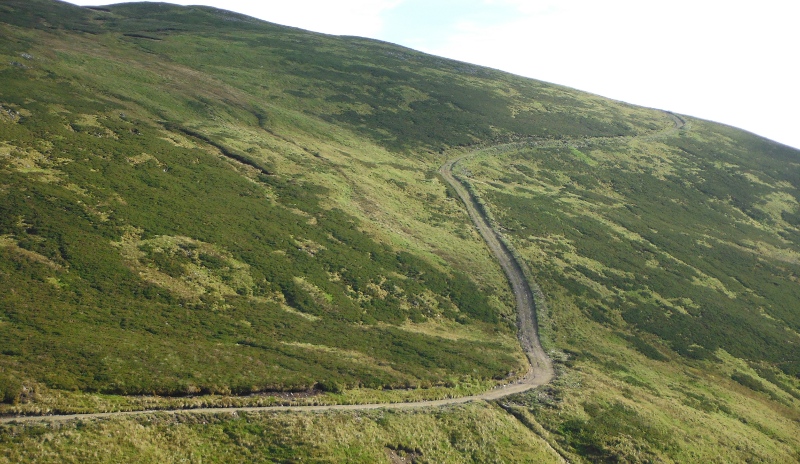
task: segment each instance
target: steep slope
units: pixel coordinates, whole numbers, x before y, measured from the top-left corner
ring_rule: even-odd
[[[179,426],[189,440],[226,443],[211,453],[222,459],[244,459],[242,444],[258,436],[266,456],[374,462],[376,456],[404,453],[432,462],[524,458],[707,460],[789,460],[798,453],[798,175],[799,152],[730,128],[692,119],[678,131],[671,115],[374,41],[314,34],[208,8],[144,3],[85,9],[55,1],[7,1],[0,5],[0,384],[4,413],[77,412],[210,405],[252,405],[291,401],[325,403],[393,401],[468,395],[521,376],[527,363],[517,341],[513,296],[499,267],[437,169],[449,158],[469,154],[455,169],[540,283],[550,307],[538,315],[560,377],[553,385],[509,402],[397,415],[334,413],[307,420],[263,413],[239,420],[202,417]],[[109,455],[158,447],[160,425],[146,426],[137,443],[111,444],[102,423],[80,433]],[[12,461],[36,452],[36,429],[7,427],[1,446]],[[129,418],[111,426],[127,434],[150,420]],[[354,451],[345,451],[331,428],[346,429]],[[50,441],[54,457],[74,450],[69,441]],[[363,419],[371,436],[358,435]]]
[[[666,455],[682,461],[766,459],[796,454],[800,362],[797,276],[800,269],[796,224],[791,220],[798,208],[798,151],[720,126],[688,118],[680,129],[646,137],[567,140],[556,143],[519,143],[478,151],[455,169],[490,211],[549,298],[543,333],[568,354],[570,370],[549,389],[548,395],[521,400],[517,414],[531,413],[565,445],[599,461],[625,459],[631,446],[650,460]],[[692,446],[692,434],[722,426],[724,434],[703,433],[702,445]],[[725,451],[735,440],[736,452]]]
[[[5,3],[8,18],[3,103],[8,115],[3,126],[8,179],[2,214],[8,281],[6,326],[12,372],[55,389],[126,393],[248,392],[270,390],[305,390],[317,384],[387,387],[445,384],[452,375],[485,380],[525,371],[513,337],[514,311],[501,274],[436,175],[437,151],[448,146],[512,134],[535,135],[543,131],[608,135],[643,131],[664,121],[648,111],[644,126],[614,115],[633,110],[626,106],[460,64],[445,62],[392,46],[355,39],[335,39],[236,17],[212,9],[143,4],[88,11],[45,2]],[[473,322],[479,334],[450,339],[426,335],[425,321]],[[591,119],[598,129],[585,129],[581,121],[607,110],[611,115]],[[38,355],[36,366],[13,361]],[[414,132],[398,125],[419,118]],[[392,328],[407,322],[418,323],[407,330]],[[369,127],[353,115],[370,118]],[[380,123],[391,112],[391,124]]]

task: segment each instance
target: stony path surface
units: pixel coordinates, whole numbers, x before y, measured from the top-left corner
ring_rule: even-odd
[[[548,383],[552,378],[554,374],[551,362],[541,346],[538,335],[536,304],[533,292],[523,270],[524,263],[520,263],[499,236],[499,232],[492,228],[487,219],[481,212],[481,208],[463,184],[453,176],[452,167],[464,157],[451,159],[441,167],[439,171],[443,177],[455,190],[465,205],[470,217],[491,251],[500,264],[510,283],[517,302],[518,329],[518,336],[523,349],[528,357],[531,367],[529,372],[522,383],[530,388]]]

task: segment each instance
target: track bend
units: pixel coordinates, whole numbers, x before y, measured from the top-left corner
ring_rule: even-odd
[[[531,288],[519,263],[481,212],[477,203],[464,186],[452,175],[452,166],[469,154],[448,161],[439,169],[442,176],[455,190],[465,205],[470,217],[507,276],[516,298],[518,316],[519,340],[530,362],[529,372],[517,382],[494,388],[481,394],[456,398],[428,401],[341,405],[287,406],[195,408],[191,409],[153,410],[59,415],[0,417],[0,423],[63,422],[77,420],[127,417],[155,413],[178,414],[207,414],[276,411],[343,411],[385,409],[409,409],[428,408],[468,403],[474,401],[496,400],[513,394],[520,393],[549,382],[553,377],[554,373],[551,362],[540,345],[537,332],[535,300]]]
[[[519,261],[501,238],[500,233],[491,227],[488,220],[475,199],[461,182],[453,176],[452,170],[454,165],[470,154],[449,160],[438,170],[442,176],[457,193],[464,204],[472,221],[506,274],[516,299],[517,309],[518,339],[530,363],[529,373],[520,381],[520,386],[525,386],[522,391],[547,383],[555,376],[551,361],[541,346],[538,334],[537,309],[533,291],[522,267],[526,265]]]
[[[536,304],[534,293],[523,269],[524,263],[518,261],[501,237],[499,232],[492,228],[478,203],[463,184],[455,178],[452,172],[454,165],[474,153],[468,153],[447,161],[438,171],[457,193],[464,204],[471,219],[508,278],[516,299],[517,307],[518,338],[530,364],[528,373],[517,382],[498,387],[478,395],[429,401],[343,405],[279,406],[249,407],[228,407],[134,411],[57,415],[0,417],[0,424],[13,423],[62,422],[77,420],[116,418],[158,413],[167,414],[214,414],[246,412],[290,411],[295,412],[330,411],[350,411],[384,409],[392,410],[429,408],[499,399],[513,394],[520,393],[550,382],[554,376],[553,364],[541,346],[538,335]],[[683,118],[671,112],[665,112],[673,121],[674,127],[643,137],[648,138],[661,137],[684,128],[687,124]],[[506,144],[510,146],[519,144]]]

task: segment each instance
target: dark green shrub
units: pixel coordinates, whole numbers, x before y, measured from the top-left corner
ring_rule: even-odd
[[[18,380],[5,374],[0,374],[0,402],[8,404],[17,404],[19,401],[23,390],[21,382]]]
[[[760,380],[753,377],[745,373],[744,373],[738,371],[731,375],[732,380],[754,391],[759,392],[768,392],[764,385]]]

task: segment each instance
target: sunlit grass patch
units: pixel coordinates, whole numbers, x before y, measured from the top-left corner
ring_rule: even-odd
[[[141,239],[141,231],[132,230],[123,237],[122,241],[114,243],[128,264],[146,280],[171,291],[190,302],[198,302],[200,297],[207,294],[214,299],[221,300],[226,296],[251,294],[254,283],[248,270],[249,266],[235,259],[227,252],[221,251],[215,246],[187,237],[160,236],[152,239]]]

